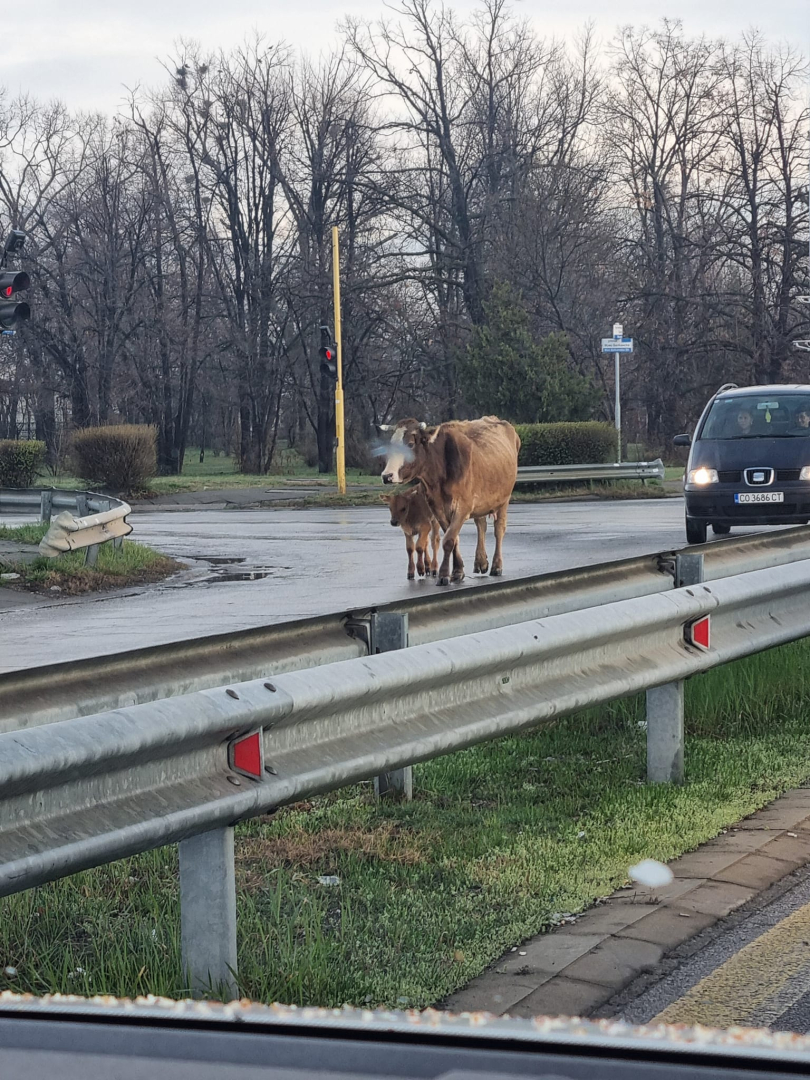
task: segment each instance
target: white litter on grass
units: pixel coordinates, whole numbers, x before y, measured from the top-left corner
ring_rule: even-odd
[[[578,832],[577,837],[579,839],[583,839],[587,836],[585,831],[582,831]]]
[[[641,731],[646,731],[648,726],[648,720],[643,720],[641,721],[637,721],[637,726]]]
[[[317,880],[319,884],[327,886],[339,886],[341,882],[340,876],[334,875],[326,875],[324,876],[319,876]]]
[[[17,968],[12,966],[6,966],[4,969],[4,974],[9,977],[15,977],[17,974]]]
[[[0,574],[0,580],[16,580],[20,578],[20,573],[9,572]]]
[[[639,884],[653,887],[668,885],[674,878],[674,874],[668,866],[652,859],[646,859],[628,869],[629,875],[631,879]]]

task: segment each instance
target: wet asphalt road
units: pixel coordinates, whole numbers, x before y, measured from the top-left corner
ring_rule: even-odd
[[[133,537],[188,563],[192,570],[157,586],[84,598],[40,599],[0,590],[0,672],[114,652],[335,611],[345,611],[388,602],[437,588],[433,580],[407,582],[403,533],[391,527],[385,507],[345,509],[279,510],[186,510],[137,512],[132,515]],[[505,547],[505,575],[511,578],[564,569],[685,545],[682,499],[518,504],[511,507]],[[476,528],[469,522],[462,531],[462,551],[470,575],[464,585],[449,588],[485,588],[490,580],[471,577]],[[490,527],[488,549],[490,557],[494,543]],[[211,564],[207,559],[244,561]],[[257,575],[251,580],[236,580],[237,575]]]

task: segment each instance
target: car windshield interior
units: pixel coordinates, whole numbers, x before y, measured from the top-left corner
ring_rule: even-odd
[[[810,398],[799,394],[769,394],[771,395],[722,398],[715,400],[705,421],[699,439],[725,440],[747,438],[810,437]]]

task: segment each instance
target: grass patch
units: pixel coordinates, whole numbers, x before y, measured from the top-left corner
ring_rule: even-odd
[[[682,788],[646,785],[642,700],[631,699],[569,718],[533,733],[486,744],[415,768],[416,800],[408,806],[376,807],[368,783],[242,824],[237,831],[240,991],[253,999],[308,1004],[429,1005],[461,986],[512,945],[555,923],[563,912],[578,912],[625,880],[628,866],[646,856],[666,860],[693,848],[810,776],[810,738],[805,719],[810,702],[810,645],[799,642],[691,679],[686,689],[688,783]],[[12,965],[17,975],[0,975],[0,989],[45,992],[182,995],[176,851],[164,848],[0,901],[0,970]],[[318,883],[325,874],[339,877],[337,887]]]
[[[145,545],[125,539],[121,550],[115,550],[110,542],[100,547],[95,567],[85,567],[85,549],[63,554],[54,559],[39,556],[30,562],[20,562],[4,558],[0,552],[0,573],[19,573],[19,579],[1,582],[3,586],[37,592],[50,593],[56,588],[64,595],[74,595],[137,584],[152,583],[163,579],[181,568],[181,564]],[[48,530],[48,524],[34,523],[11,528],[0,525],[0,540],[16,541],[22,544],[38,545]]]

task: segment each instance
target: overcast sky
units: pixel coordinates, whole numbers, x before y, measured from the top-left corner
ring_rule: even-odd
[[[316,52],[329,46],[336,37],[336,23],[347,13],[373,18],[386,11],[379,0],[289,0],[266,3],[252,0],[85,0],[72,4],[50,0],[39,0],[38,4],[9,6],[4,13],[3,65],[0,71],[0,83],[11,91],[26,90],[40,98],[60,97],[69,107],[112,111],[125,99],[127,87],[155,85],[163,80],[159,59],[172,54],[174,42],[181,37],[199,40],[207,49],[236,45],[256,28],[272,40],[283,39],[294,46]],[[620,24],[651,24],[664,17],[681,18],[688,33],[735,38],[754,25],[773,40],[788,41],[805,51],[810,32],[810,3],[806,0],[608,0],[523,0],[515,7],[531,19],[541,35],[568,38],[589,20],[594,22],[599,40],[608,41]],[[472,5],[469,0],[449,5],[463,11]]]

